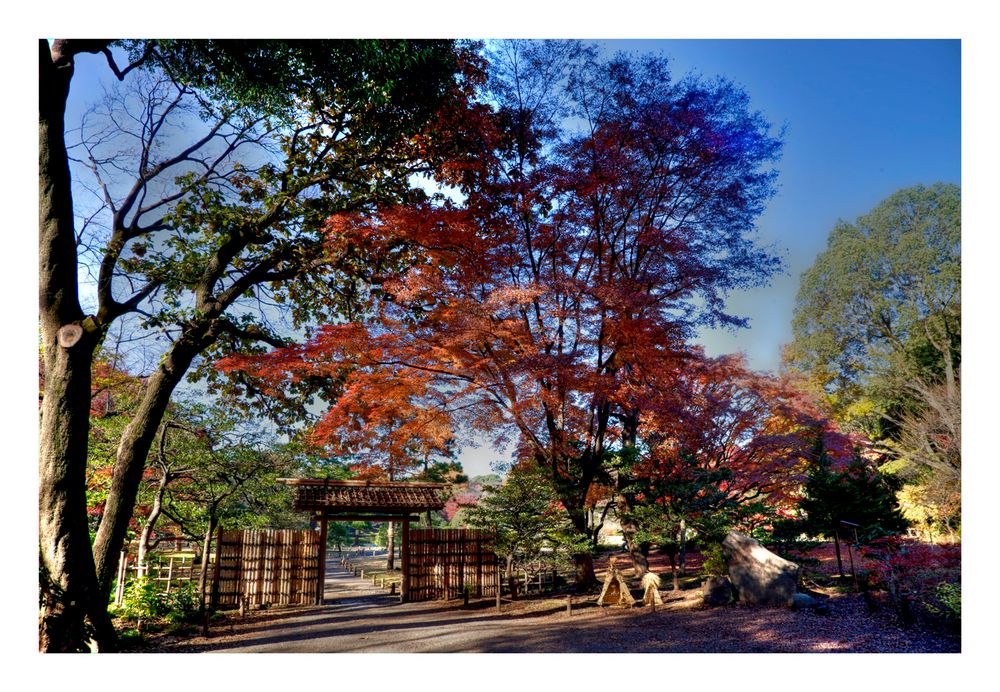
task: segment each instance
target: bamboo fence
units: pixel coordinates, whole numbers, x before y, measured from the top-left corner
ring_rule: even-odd
[[[228,531],[220,530],[216,545],[217,555],[213,593],[213,607],[239,607],[242,603],[249,606],[314,604],[317,597],[317,583],[320,571],[320,537],[317,532],[306,530],[242,530]]]
[[[200,574],[201,564],[192,557],[177,557],[161,558],[141,566],[137,564],[136,558],[127,555],[123,550],[120,557],[115,594],[115,605],[120,606],[122,602],[126,584],[136,579],[144,577],[161,588],[168,594],[174,586],[192,582],[197,582]],[[210,560],[208,568],[208,576],[210,579],[214,565]]]
[[[498,560],[493,550],[495,538],[493,532],[474,529],[411,529],[409,537],[409,600],[416,601],[461,598],[465,589],[470,597],[483,598],[495,597],[499,582]]]

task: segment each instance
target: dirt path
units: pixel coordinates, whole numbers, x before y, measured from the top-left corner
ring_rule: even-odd
[[[958,642],[901,629],[886,618],[873,618],[855,595],[833,596],[829,616],[780,609],[702,608],[696,592],[688,592],[653,612],[646,608],[627,610],[596,608],[593,597],[581,599],[570,616],[565,613],[565,597],[504,603],[504,613],[496,614],[492,601],[475,602],[465,609],[458,602],[401,603],[394,597],[331,562],[328,566],[325,606],[256,612],[241,621],[220,625],[211,637],[163,643],[155,648],[164,652],[392,652],[397,653],[420,652],[941,652],[958,650]]]

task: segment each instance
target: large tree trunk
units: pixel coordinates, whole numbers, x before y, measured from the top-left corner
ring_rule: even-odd
[[[585,592],[598,583],[594,569],[592,555],[588,552],[573,554],[575,569],[576,591]],[[570,519],[575,529],[580,535],[585,536],[587,527],[587,512],[583,509],[581,500],[580,506],[574,510],[569,510],[569,506],[564,499],[563,504],[567,507]]]
[[[678,545],[675,543],[671,543],[666,546],[666,551],[670,563],[672,580],[673,591],[679,591],[679,584],[677,564]]]
[[[596,575],[594,570],[593,559],[589,553],[580,553],[573,555],[575,567],[576,588],[577,592],[583,592],[588,590],[597,583]]]
[[[128,529],[149,451],[167,408],[172,392],[181,380],[202,345],[194,335],[186,334],[178,340],[164,358],[160,366],[148,379],[143,398],[132,420],[123,432],[119,445],[104,513],[95,538],[93,551],[101,593],[108,596],[117,566],[117,561]]]
[[[117,639],[107,611],[107,601],[98,587],[90,548],[86,500],[86,470],[89,428],[92,359],[101,335],[90,320],[85,320],[78,298],[76,244],[70,174],[64,138],[64,113],[73,71],[73,50],[59,42],[50,49],[46,40],[39,42],[39,311],[44,368],[39,437],[39,542],[41,615],[39,648],[44,651],[82,651],[88,649],[87,619],[100,650],[114,650]]]
[[[626,548],[632,560],[634,568],[634,576],[640,579],[650,570],[647,556],[635,539],[639,527],[630,518],[629,503],[624,493],[619,495],[618,502],[618,515]]]

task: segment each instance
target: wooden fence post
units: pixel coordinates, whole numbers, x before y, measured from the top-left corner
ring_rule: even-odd
[[[115,603],[116,607],[121,605],[123,597],[127,560],[127,554],[125,550],[122,550],[120,554],[118,576],[116,587]]]
[[[410,528],[410,520],[405,518],[402,522],[402,565],[401,603],[408,602],[409,598],[410,562],[410,538],[409,534]]]
[[[323,605],[325,590],[325,576],[326,572],[325,567],[327,534],[327,518],[325,514],[321,520],[319,552],[318,557],[318,567],[316,593],[316,605]]]

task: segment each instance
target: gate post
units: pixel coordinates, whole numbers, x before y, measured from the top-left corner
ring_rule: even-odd
[[[402,520],[402,556],[401,554],[402,564],[401,601],[403,603],[408,602],[409,596],[410,562],[410,539],[409,532],[410,520],[407,518]]]
[[[317,585],[316,586],[316,605],[323,605],[325,586],[325,564],[326,552],[327,530],[327,516],[324,514],[321,519],[320,524],[320,540],[318,554]]]

